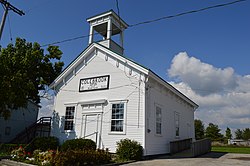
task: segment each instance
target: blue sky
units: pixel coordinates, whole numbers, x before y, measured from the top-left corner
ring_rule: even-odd
[[[238,3],[229,6],[218,8],[161,21],[129,28],[125,32],[125,40],[124,47],[126,56],[149,68],[174,85],[181,91],[190,97],[201,106],[196,112],[196,117],[201,119],[206,123],[211,122],[219,124],[222,129],[228,126],[232,128],[245,128],[250,122],[250,107],[248,102],[250,95],[250,75],[249,67],[250,57],[250,24],[249,20],[250,16],[250,0]],[[105,11],[112,9],[117,12],[116,4],[116,0],[107,0],[103,1],[97,0],[77,0],[73,1],[63,0],[42,0],[38,1],[30,0],[9,0],[12,4],[21,9],[27,14],[21,17],[10,10],[9,15],[10,27],[7,19],[1,42],[3,47],[10,43],[10,34],[9,30],[11,30],[13,40],[17,37],[25,38],[28,41],[32,42],[36,41],[42,45],[89,34],[89,26],[85,19]],[[231,2],[230,0],[205,0],[201,1],[193,0],[123,0],[119,0],[119,4],[120,14],[123,20],[129,24],[133,24],[144,21],[219,4]],[[84,38],[68,42],[58,44],[64,53],[62,59],[67,66],[79,53],[87,47],[88,38]],[[240,100],[241,96],[246,101],[240,104],[230,105],[234,101]],[[181,68],[180,64],[185,65],[187,63],[190,68]],[[241,95],[236,98],[230,98],[235,93]],[[219,106],[211,101],[221,101]],[[200,70],[211,71],[206,73],[199,73]],[[211,99],[210,104],[203,102],[208,100]],[[227,104],[223,103],[227,97]],[[211,114],[217,116],[209,118]],[[193,80],[189,79],[196,75]],[[4,13],[1,7],[0,12]],[[206,91],[209,93],[200,93]],[[193,69],[188,72],[191,67]],[[212,83],[220,82],[216,84]]]

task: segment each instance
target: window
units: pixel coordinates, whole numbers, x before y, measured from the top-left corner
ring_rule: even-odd
[[[69,107],[66,107],[65,119],[64,130],[73,130],[73,125],[74,115],[75,107],[73,106]]]
[[[111,124],[111,132],[124,132],[124,103],[118,103],[116,104],[112,104],[112,109]]]
[[[179,116],[180,116],[178,112],[175,112],[175,133],[176,137],[179,137]]]
[[[5,135],[10,135],[11,129],[11,127],[6,127],[5,130]]]
[[[157,106],[156,107],[156,134],[159,134],[160,136],[162,129],[161,130],[162,125],[162,115],[161,108]]]

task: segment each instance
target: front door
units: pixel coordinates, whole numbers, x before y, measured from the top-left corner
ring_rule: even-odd
[[[101,137],[102,119],[102,110],[98,109],[99,110],[91,108],[93,106],[88,106],[86,110],[86,107],[83,107],[82,122],[82,126],[81,137],[86,139],[90,139],[96,142],[97,148],[101,148]],[[97,106],[93,107],[96,108],[97,108]]]

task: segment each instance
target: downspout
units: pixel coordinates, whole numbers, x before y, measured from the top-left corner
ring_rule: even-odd
[[[140,94],[141,80],[141,75],[140,73],[139,82],[138,95],[138,116],[137,114],[138,118],[138,127],[137,125],[138,129],[140,125]]]
[[[145,99],[144,104],[145,108],[144,115],[144,127],[145,125],[144,132],[144,155],[146,156],[148,154],[147,151],[146,142],[147,140],[146,139],[149,128],[148,130],[149,123],[148,114],[148,109],[150,109],[149,104],[151,103],[149,102],[150,90],[148,84],[147,86],[148,82],[148,76],[144,76],[145,80],[144,82],[145,86],[145,92],[144,101]]]

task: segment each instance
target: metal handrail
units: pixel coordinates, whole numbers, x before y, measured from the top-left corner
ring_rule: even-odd
[[[99,132],[96,132],[92,133],[88,135],[83,137],[84,138],[85,138],[98,133]]]
[[[36,128],[39,124],[43,125],[47,124],[45,125],[51,124],[52,118],[50,117],[42,117],[35,122],[29,126],[25,128],[25,129],[15,136],[15,138],[10,141],[12,142],[17,139],[19,139],[23,137],[26,137],[27,134],[31,132],[31,130],[36,129]]]

